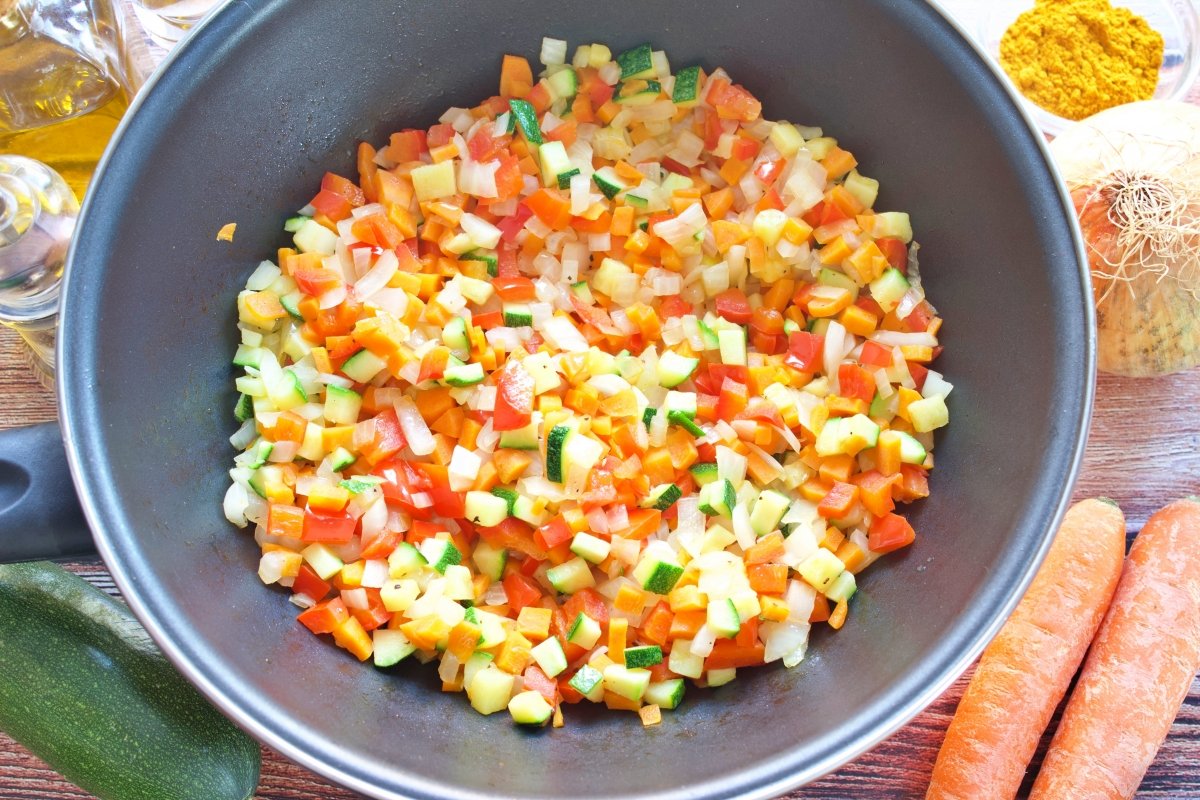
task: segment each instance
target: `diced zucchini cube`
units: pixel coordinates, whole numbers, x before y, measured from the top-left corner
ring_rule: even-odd
[[[595,586],[595,580],[588,562],[579,557],[577,557],[549,569],[546,574],[547,579],[560,594],[573,594],[582,589]]]
[[[682,679],[676,678],[649,684],[642,698],[646,703],[656,705],[664,709],[674,709],[679,706],[683,698],[685,690],[685,685]]]
[[[663,655],[661,647],[654,645],[645,645],[625,648],[624,654],[625,666],[629,668],[647,668],[663,662]]]
[[[598,564],[607,558],[611,548],[610,542],[585,532],[580,532],[575,535],[570,546],[571,551],[590,563]]]
[[[487,666],[476,673],[473,680],[466,687],[468,697],[473,708],[481,714],[488,715],[506,709],[512,693],[514,682],[514,676],[493,666]]]
[[[594,668],[585,664],[575,674],[568,683],[574,689],[593,702],[599,702],[603,699],[604,685],[604,677],[602,673]]]
[[[804,580],[820,592],[825,592],[845,569],[843,562],[827,549],[819,548],[799,564],[796,569]]]
[[[728,598],[709,602],[707,608],[706,623],[719,637],[732,638],[738,634],[742,621],[732,600]]]
[[[531,655],[542,671],[549,677],[555,677],[567,669],[567,661],[561,645],[557,637],[552,636],[531,648]]]
[[[613,664],[606,667],[603,671],[605,688],[620,696],[635,702],[640,701],[649,685],[651,673],[645,669],[631,669],[619,664]]]
[[[461,563],[461,553],[450,540],[430,538],[423,541],[420,546],[421,554],[433,569],[439,573],[445,573],[447,567]]]
[[[515,695],[508,703],[508,709],[514,721],[519,724],[528,725],[544,725],[552,716],[553,708],[538,691],[528,690]]]
[[[601,635],[602,631],[599,623],[582,612],[580,612],[568,630],[567,641],[588,650],[595,646]]]

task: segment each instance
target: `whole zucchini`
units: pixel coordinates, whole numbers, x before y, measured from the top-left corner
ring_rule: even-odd
[[[104,800],[243,800],[251,796],[258,782],[261,760],[258,745],[217,712],[164,658],[127,608],[75,575],[47,562],[0,565],[0,728],[78,786]]]

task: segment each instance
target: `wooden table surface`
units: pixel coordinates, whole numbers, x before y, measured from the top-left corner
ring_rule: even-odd
[[[1200,493],[1200,373],[1199,369],[1173,376],[1138,380],[1099,376],[1095,416],[1082,473],[1074,494],[1077,499],[1102,495],[1117,499],[1127,516],[1130,539],[1155,509],[1179,497]],[[891,738],[838,771],[787,796],[791,800],[916,800],[922,798],[941,739],[969,677],[969,671],[944,695]],[[1136,797],[1200,800],[1200,683],[1198,679]],[[0,429],[52,420],[57,415],[52,395],[39,385],[25,364],[17,336],[0,326]],[[91,797],[63,779],[5,735],[0,732],[0,800],[78,800]],[[263,800],[348,800],[357,796],[264,748],[262,777],[257,796]],[[117,593],[102,562],[76,561],[66,565],[109,593]],[[967,20],[983,6],[980,0],[942,0],[946,8]],[[1044,739],[1033,766],[1039,765],[1049,734]],[[1160,424],[1164,413],[1171,418],[1171,425]]]

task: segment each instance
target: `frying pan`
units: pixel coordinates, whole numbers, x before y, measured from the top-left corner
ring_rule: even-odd
[[[1093,378],[1093,324],[1081,242],[1042,141],[986,60],[936,8],[914,0],[794,0],[566,3],[536,0],[301,2],[238,0],[211,18],[170,60],[124,122],[85,204],[65,286],[59,357],[60,417],[72,474],[96,543],[129,603],[172,661],[224,712],[275,750],[349,787],[379,798],[700,798],[773,796],[831,770],[884,738],[936,697],[969,664],[1012,607],[1041,559],[1075,477],[1089,419]],[[536,55],[542,34],[623,49],[648,40],[667,51],[673,65],[723,66],[762,100],[767,116],[823,126],[859,157],[864,172],[882,181],[879,207],[910,210],[919,236],[924,281],[944,318],[942,369],[953,383],[951,427],[940,433],[931,496],[912,510],[918,541],[865,573],[844,630],[818,633],[800,667],[744,670],[736,682],[716,690],[697,690],[658,727],[644,730],[629,716],[573,707],[565,729],[528,731],[471,712],[461,696],[439,693],[433,669],[414,665],[389,674],[360,664],[297,625],[285,595],[258,584],[253,539],[227,525],[220,508],[231,452],[236,293],[255,264],[285,242],[281,221],[307,202],[325,169],[353,175],[353,148],[360,138],[379,143],[399,127],[430,125],[445,107],[494,95],[501,53]],[[0,522],[11,558],[66,554],[79,547],[50,513],[69,510],[68,490],[51,475],[54,429],[21,433],[32,456],[7,446],[8,494],[17,497]],[[219,227],[238,222],[233,243],[215,241]],[[20,513],[43,528],[36,537],[13,521]]]

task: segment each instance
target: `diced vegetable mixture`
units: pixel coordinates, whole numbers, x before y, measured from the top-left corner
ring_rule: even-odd
[[[949,384],[933,369],[941,320],[922,294],[908,214],[875,210],[878,182],[858,172],[856,158],[819,128],[765,120],[758,99],[720,70],[688,66],[673,72],[664,53],[644,45],[615,56],[602,44],[580,46],[568,64],[566,42],[546,38],[537,79],[525,58],[504,56],[497,95],[473,107],[452,107],[428,130],[400,130],[381,148],[360,144],[357,181],[328,172],[312,202],[284,225],[295,241],[253,272],[239,298],[238,450],[224,512],[234,524],[255,529],[262,582],[288,587],[302,625],[379,668],[410,658],[435,663],[445,691],[462,691],[483,715],[507,709],[519,724],[562,723],[562,704],[589,702],[638,712],[646,725],[682,701],[686,678],[703,687],[727,683],[741,667],[802,661],[812,625],[844,626],[860,572],[882,555],[912,544],[915,533],[896,505],[927,496],[934,430],[946,424]]]

